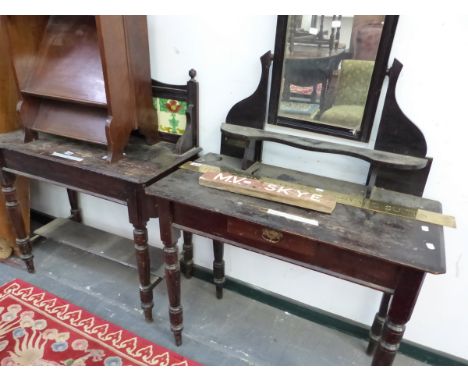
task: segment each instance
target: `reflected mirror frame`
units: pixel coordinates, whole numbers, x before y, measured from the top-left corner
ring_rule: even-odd
[[[354,133],[350,130],[321,123],[317,121],[311,122],[282,116],[278,115],[279,102],[281,89],[281,83],[288,25],[288,15],[280,15],[277,19],[277,24],[271,86],[270,93],[268,117],[268,123],[298,129],[304,130],[361,141],[368,142],[373,124],[383,82],[387,69],[387,65],[398,21],[398,15],[386,15],[384,21],[384,25],[375,62],[374,70],[370,84],[360,130]]]

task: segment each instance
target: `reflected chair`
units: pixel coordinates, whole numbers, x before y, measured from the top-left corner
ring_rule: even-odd
[[[340,126],[352,129],[357,129],[360,127],[367,98],[370,83],[374,67],[374,61],[356,60],[343,60],[341,66],[334,100],[331,107],[321,112],[318,118],[319,121],[327,124]]]

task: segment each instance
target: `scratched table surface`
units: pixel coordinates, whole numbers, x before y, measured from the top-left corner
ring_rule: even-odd
[[[198,184],[201,173],[184,169],[179,169],[147,188],[147,194],[185,205],[239,219],[327,244],[431,273],[438,274],[445,272],[445,259],[443,227],[435,224],[421,222],[407,218],[379,213],[350,206],[338,204],[332,214],[327,214],[279,203],[206,187]],[[359,195],[365,195],[365,186],[268,165],[260,164],[253,175],[257,177],[267,177],[337,192]],[[436,212],[442,212],[440,202],[404,194],[384,190],[372,197],[377,200],[412,208],[420,208]],[[239,170],[240,162],[232,158],[215,154],[208,154],[200,158],[197,162],[220,167],[224,170]],[[306,223],[268,213],[268,209],[315,221],[318,225]]]
[[[138,137],[131,137],[126,149],[124,158],[115,163],[110,163],[106,160],[107,150],[105,146],[98,145],[46,134],[40,134],[39,139],[27,143],[23,142],[24,133],[20,130],[9,133],[0,134],[0,151],[11,151],[37,158],[42,160],[47,159],[52,162],[65,163],[70,166],[105,175],[118,178],[133,183],[147,185],[174,167],[190,158],[195,157],[201,148],[193,148],[180,155],[175,152],[175,144],[167,142],[162,142],[152,145],[145,144],[144,140]],[[58,156],[53,153],[64,154],[70,151],[72,157],[82,159],[78,161]],[[44,135],[44,139],[40,138]]]

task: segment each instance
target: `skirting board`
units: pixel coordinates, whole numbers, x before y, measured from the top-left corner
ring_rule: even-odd
[[[273,307],[290,313],[300,317],[358,338],[367,340],[368,338],[370,327],[360,323],[302,303],[229,277],[226,277],[224,288]],[[418,360],[434,366],[468,366],[468,360],[463,359],[407,340],[403,339],[399,349],[401,353]],[[212,271],[204,267],[194,265],[193,277],[203,280],[207,282],[213,283],[213,276]],[[185,265],[181,261],[181,274]]]

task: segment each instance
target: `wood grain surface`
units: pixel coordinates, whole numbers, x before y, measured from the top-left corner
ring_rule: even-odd
[[[199,177],[199,183],[204,186],[255,197],[301,207],[325,213],[331,213],[334,209],[336,205],[336,200],[328,195],[324,195],[319,189],[311,188],[307,190],[270,183],[257,179],[244,176],[236,175],[226,172],[208,172]]]

